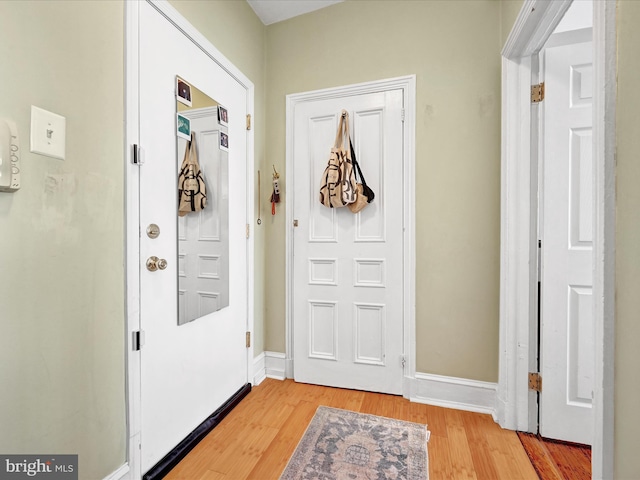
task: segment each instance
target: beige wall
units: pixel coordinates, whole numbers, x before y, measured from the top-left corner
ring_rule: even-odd
[[[523,4],[523,0],[500,0],[501,40],[501,48],[505,43],[518,16]]]
[[[110,1],[58,2],[0,2],[0,53],[3,74],[0,78],[0,115],[16,120],[20,136],[23,187],[16,193],[0,193],[0,453],[79,453],[80,478],[103,478],[125,463],[126,447],[124,320],[123,83],[123,3]],[[66,157],[64,161],[29,153],[30,105],[35,105],[67,117]]]
[[[267,27],[267,155],[283,175],[285,167],[285,95],[293,93],[411,74],[417,74],[416,238],[417,252],[417,371],[496,382],[498,370],[500,195],[500,3],[490,0],[465,1],[350,1]],[[266,350],[285,352],[285,238],[284,211],[281,215],[266,222],[268,253],[266,260]]]
[[[263,198],[261,204],[263,220],[270,211],[267,206],[270,195],[271,178],[268,174],[271,170],[271,166],[265,155],[265,92],[266,82],[265,78],[266,60],[265,52],[266,28],[261,22],[247,3],[239,0],[229,1],[170,0],[171,4],[224,55],[253,82],[255,89],[255,112],[253,122],[255,145],[255,170],[261,170]],[[251,225],[255,243],[255,281],[254,353],[257,357],[264,349],[264,316],[265,306],[264,302],[265,254],[265,222],[259,227],[254,220]],[[257,210],[257,198],[254,206]]]
[[[615,371],[615,479],[640,479],[640,436],[638,432],[640,425],[640,412],[638,408],[640,393],[640,382],[637,377],[640,360],[638,345],[640,338],[640,297],[637,292],[640,282],[640,141],[638,116],[640,111],[640,33],[638,26],[640,22],[640,2],[626,0],[618,2],[618,87],[617,110],[617,159],[616,280]]]

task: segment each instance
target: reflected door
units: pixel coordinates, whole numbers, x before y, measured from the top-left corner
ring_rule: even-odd
[[[201,423],[248,382],[248,364],[245,337],[247,327],[247,242],[245,234],[246,216],[246,132],[247,91],[148,2],[139,2],[139,61],[140,143],[145,162],[140,168],[140,255],[140,323],[146,337],[140,353],[141,371],[141,451],[142,473],[150,469]],[[229,161],[229,220],[229,306],[183,325],[178,325],[178,254],[176,96],[176,74],[228,108]],[[164,270],[148,271],[144,261],[152,255],[164,259],[168,263]],[[152,222],[160,227],[160,235],[152,240],[144,232]]]
[[[190,119],[190,127],[197,140],[197,155],[206,186],[207,204],[203,210],[178,217],[178,252],[179,302],[178,323],[183,324],[200,318],[229,305],[229,269],[228,214],[229,208],[228,165],[227,152],[220,149],[220,130],[228,131],[226,127],[221,127],[218,121],[218,108],[193,109],[181,114]],[[182,158],[188,143],[184,138],[178,138],[178,162]]]

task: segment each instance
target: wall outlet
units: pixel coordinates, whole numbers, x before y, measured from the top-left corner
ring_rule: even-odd
[[[30,152],[65,160],[66,138],[66,118],[57,114],[53,113],[32,105],[31,112]]]

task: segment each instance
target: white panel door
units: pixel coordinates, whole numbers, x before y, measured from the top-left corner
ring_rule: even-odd
[[[245,345],[245,334],[247,323],[247,251],[245,234],[246,216],[246,133],[245,122],[247,94],[245,89],[147,2],[140,2],[139,37],[139,60],[140,142],[145,162],[140,168],[140,320],[146,339],[141,351],[141,444],[142,472],[146,472],[230,397],[247,383],[247,351]],[[230,212],[229,217],[230,263],[229,307],[184,325],[178,326],[177,155],[175,79],[177,74],[229,109],[229,158]],[[167,270],[151,272],[146,269],[144,260],[153,255],[168,261]],[[151,222],[159,225],[161,232],[159,238],[151,239],[143,232]]]
[[[294,145],[294,218],[298,220],[298,227],[294,228],[293,307],[294,351],[294,376],[296,381],[339,387],[397,394],[402,393],[403,313],[403,156],[402,90],[299,103],[295,108]],[[368,184],[375,193],[375,200],[356,215],[347,208],[330,209],[319,203],[319,189],[342,109],[349,111],[356,154]]]
[[[593,225],[592,144],[592,42],[548,48],[545,52],[545,73],[546,95],[544,102],[544,138],[541,305],[541,371],[543,383],[540,398],[540,434],[545,437],[586,444],[592,444],[593,426],[592,399],[594,376],[594,334],[592,288]]]

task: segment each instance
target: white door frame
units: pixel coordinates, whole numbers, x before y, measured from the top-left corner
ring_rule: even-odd
[[[526,0],[502,51],[502,148],[500,334],[500,360],[497,413],[500,426],[529,432],[534,428],[529,417],[530,399],[527,378],[530,356],[534,347],[529,331],[536,309],[534,304],[537,274],[535,270],[537,251],[537,204],[532,191],[532,165],[535,169],[536,142],[532,137],[530,92],[533,56],[540,50],[569,7],[572,0]],[[592,478],[613,478],[614,303],[615,231],[615,176],[616,14],[616,1],[594,1],[593,30],[594,60],[594,116],[593,127],[594,149],[594,267],[595,377],[593,408],[595,423],[594,442],[592,448]]]
[[[403,328],[403,353],[406,361],[403,382],[403,396],[409,397],[411,383],[415,376],[415,331],[415,160],[415,119],[416,79],[415,75],[401,77],[295,94],[286,95],[286,184],[290,187],[285,199],[286,211],[286,263],[285,267],[286,283],[286,345],[285,378],[293,378],[293,354],[294,348],[293,337],[293,269],[294,263],[293,240],[294,171],[295,165],[293,157],[294,113],[297,104],[307,102],[402,89],[405,114],[404,119],[403,145],[404,149],[403,168],[403,219],[404,231],[403,246],[405,254],[403,260],[403,278],[404,286],[403,311],[404,315]]]
[[[138,479],[142,477],[140,444],[141,424],[141,386],[140,353],[132,350],[133,332],[140,330],[140,266],[143,262],[140,257],[139,192],[140,169],[145,167],[133,164],[133,144],[139,144],[139,102],[138,93],[139,77],[138,73],[139,19],[139,1],[126,1],[125,6],[125,137],[124,148],[125,170],[125,207],[126,221],[125,225],[126,271],[126,329],[125,348],[127,379],[127,463],[117,471],[117,478]],[[145,0],[247,90],[247,113],[254,117],[254,84],[219,51],[166,0]],[[254,215],[254,129],[247,132],[246,158],[247,162],[247,192],[246,223],[251,226]],[[252,233],[247,241],[247,328],[253,335],[254,327],[254,237]],[[247,381],[253,384],[253,344],[247,351]],[[144,161],[144,145],[141,154]]]

